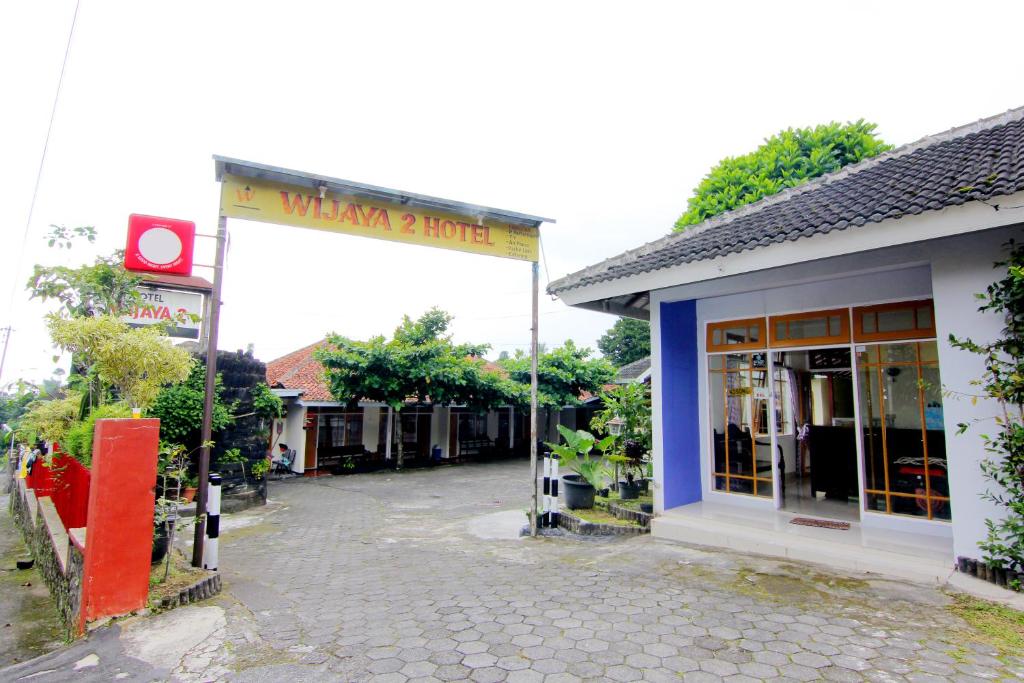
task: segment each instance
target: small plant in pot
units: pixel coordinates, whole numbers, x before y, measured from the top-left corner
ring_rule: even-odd
[[[624,443],[624,452],[621,458],[625,480],[619,482],[619,489],[620,497],[624,500],[631,500],[639,498],[641,492],[646,491],[647,483],[644,477],[647,470],[645,458],[646,454],[641,442],[628,438]]]
[[[607,437],[599,441],[591,434],[583,430],[573,431],[559,424],[558,429],[564,440],[564,444],[546,443],[553,453],[559,456],[561,467],[574,473],[562,476],[566,507],[573,509],[593,509],[596,491],[604,487],[604,452],[614,443],[615,437]],[[592,457],[591,452],[596,448],[601,452],[602,456]]]

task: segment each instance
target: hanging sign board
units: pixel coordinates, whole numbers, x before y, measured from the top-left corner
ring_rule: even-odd
[[[327,191],[322,198],[318,191],[259,179],[238,177],[226,173],[222,179],[221,216],[307,228],[528,261],[538,261],[539,230],[535,227],[518,225],[486,219],[406,206],[400,204],[339,194]]]
[[[174,324],[166,328],[168,336],[186,339],[199,339],[201,324],[199,320],[203,313],[203,296],[196,292],[189,292],[141,284],[137,287],[141,298],[140,304],[120,319],[134,327],[142,327],[173,320]]]
[[[124,262],[125,269],[131,271],[191,275],[195,230],[195,224],[189,221],[133,214],[129,216],[129,223]]]

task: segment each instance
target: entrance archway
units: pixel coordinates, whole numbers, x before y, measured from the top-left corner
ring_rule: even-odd
[[[539,233],[542,222],[555,223],[552,219],[419,194],[214,155],[216,180],[221,183],[213,288],[208,309],[208,348],[215,351],[207,354],[204,412],[201,433],[202,444],[209,443],[212,431],[212,414],[216,369],[216,355],[227,236],[228,217],[352,235],[531,262],[532,279],[530,460],[533,492],[530,519],[531,535],[537,531],[537,360],[539,272]],[[209,445],[203,445],[200,454],[197,510],[206,510],[210,454]],[[199,514],[196,526],[192,565],[202,566],[206,518]]]

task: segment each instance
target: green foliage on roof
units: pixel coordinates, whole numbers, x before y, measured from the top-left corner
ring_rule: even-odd
[[[880,154],[894,148],[877,137],[875,130],[878,125],[862,120],[844,124],[833,122],[805,128],[787,129],[768,139],[753,152],[737,157],[727,157],[709,171],[688,201],[686,212],[675,222],[675,232],[683,231],[711,217],[756,201],[825,174],[837,171],[845,166]]]

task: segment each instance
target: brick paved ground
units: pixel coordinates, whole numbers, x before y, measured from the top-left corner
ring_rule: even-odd
[[[175,680],[302,681],[544,681],[548,683],[589,680],[633,681],[776,680],[894,681],[1015,680],[1024,676],[1024,657],[1002,657],[945,608],[950,599],[937,589],[884,580],[862,581],[816,568],[660,543],[646,537],[610,540],[528,539],[483,539],[474,534],[525,509],[528,492],[528,465],[514,462],[414,472],[298,480],[272,484],[270,508],[229,517],[220,554],[228,592],[211,603],[224,609],[224,619],[172,669]]]

